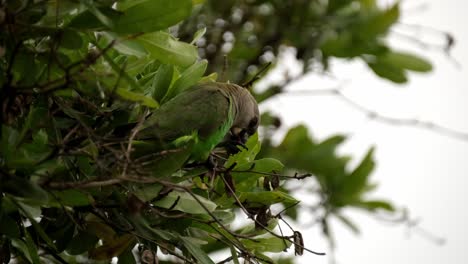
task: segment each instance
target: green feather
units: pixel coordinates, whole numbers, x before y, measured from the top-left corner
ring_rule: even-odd
[[[162,144],[168,144],[180,138],[192,135],[195,142],[192,150],[191,159],[198,160],[205,160],[208,156],[210,152],[224,137],[228,132],[233,123],[235,112],[235,102],[229,92],[217,83],[208,83],[195,86],[173,98],[158,109],[147,119],[138,135],[138,139],[149,139],[158,141]]]
[[[192,152],[192,158],[198,160],[206,160],[209,155],[211,150],[219,143],[220,143],[225,136],[228,132],[233,123],[233,109],[232,100],[230,100],[229,109],[226,121],[214,133],[204,140],[199,140],[194,146]]]

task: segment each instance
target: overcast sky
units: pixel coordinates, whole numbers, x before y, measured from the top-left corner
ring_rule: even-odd
[[[404,226],[388,226],[359,211],[345,211],[361,226],[362,232],[360,236],[356,236],[336,222],[333,226],[338,246],[336,253],[338,263],[361,263],[398,264],[468,263],[468,214],[467,210],[468,196],[468,142],[414,127],[396,126],[369,119],[361,112],[357,111],[341,100],[328,96],[282,96],[271,101],[265,108],[272,108],[283,115],[287,126],[305,122],[311,127],[313,136],[322,139],[336,133],[343,133],[351,136],[340,152],[352,154],[359,160],[371,145],[377,146],[375,157],[378,163],[372,179],[380,184],[372,198],[391,198],[396,205],[408,208],[412,216],[421,220],[420,226],[445,239],[446,243],[442,246],[437,245],[416,232],[412,232],[410,236]],[[334,62],[333,74],[339,79],[311,76],[289,87],[297,90],[329,88],[345,80],[344,94],[361,105],[387,116],[403,118],[415,118],[436,123],[456,130],[468,132],[468,33],[467,2],[459,0],[440,1],[436,0],[416,1],[412,0],[402,2],[404,15],[401,21],[405,24],[423,25],[452,33],[458,41],[451,54],[462,66],[457,66],[440,52],[430,50],[421,52],[434,63],[435,69],[430,75],[414,74],[410,76],[410,83],[403,86],[393,84],[375,77],[361,62],[352,63]],[[318,251],[327,249],[326,240],[316,237],[316,232],[305,233],[306,246]],[[298,258],[298,263],[328,263],[328,258],[309,255]],[[392,39],[393,47],[402,47],[412,50],[418,50],[414,44],[396,36]],[[423,39],[442,43],[441,39],[426,30],[419,36],[417,32],[411,34]],[[395,29],[399,32],[410,32],[408,27],[401,25]],[[424,10],[417,8],[421,3],[427,5]]]

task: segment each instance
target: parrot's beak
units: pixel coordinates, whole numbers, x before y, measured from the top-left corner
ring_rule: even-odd
[[[245,129],[237,128],[239,127],[233,127],[235,128],[231,128],[231,135],[234,140],[241,145],[244,145],[247,141],[249,136]]]
[[[230,129],[232,130],[230,131],[232,136],[236,137],[240,135],[242,133],[242,129],[238,127],[234,127]]]
[[[227,150],[227,152],[231,154],[235,154],[239,152],[240,151],[239,147],[241,147],[245,149],[247,149],[247,148],[245,144],[246,143],[248,138],[248,134],[244,131],[246,130],[236,127],[234,127],[229,130],[223,141],[223,142],[218,146],[223,147]]]

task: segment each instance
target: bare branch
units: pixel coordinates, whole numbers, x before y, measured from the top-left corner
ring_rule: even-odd
[[[333,88],[329,89],[311,90],[292,91],[288,91],[281,93],[288,95],[316,95],[320,96],[324,95],[329,96],[334,96],[338,98],[344,102],[349,106],[354,109],[365,114],[368,118],[392,125],[406,126],[410,126],[428,130],[433,132],[439,134],[458,139],[468,141],[468,132],[463,132],[452,129],[438,124],[430,121],[424,121],[419,119],[411,118],[399,118],[388,116],[381,114],[362,105],[353,100],[344,94],[340,88]]]

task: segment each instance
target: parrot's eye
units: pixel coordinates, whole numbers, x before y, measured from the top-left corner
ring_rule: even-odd
[[[251,119],[248,126],[250,127],[248,128],[253,127],[258,127],[258,119],[259,118],[255,117]]]
[[[255,133],[259,125],[259,121],[257,117],[255,117],[250,120],[252,121],[250,121],[246,132],[250,135],[256,134]]]

